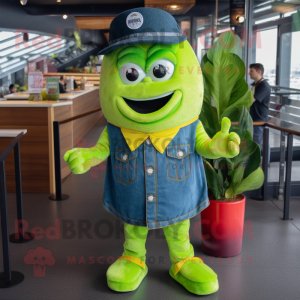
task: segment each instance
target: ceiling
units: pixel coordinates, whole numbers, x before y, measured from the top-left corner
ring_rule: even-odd
[[[28,0],[27,4],[22,7],[27,14],[38,16],[44,15],[53,16],[66,14],[72,16],[115,16],[126,10],[138,7],[144,7],[144,0],[63,0],[59,3],[55,0]],[[196,0],[196,4],[186,13],[182,16],[207,16],[215,11],[215,0]],[[229,0],[219,0],[219,10],[229,7]],[[21,6],[20,0],[9,0],[12,1]]]
[[[136,4],[139,6],[144,6],[144,0],[61,0],[61,3],[57,3],[57,0],[28,0],[27,4],[26,5],[68,5],[89,4],[127,4],[131,3],[132,4]],[[16,2],[21,2],[18,0],[13,0]]]
[[[63,0],[59,3],[57,3],[57,0],[28,0],[27,5],[70,5],[91,4],[135,4],[137,8],[139,6],[144,6],[144,0]],[[200,4],[202,2],[216,2],[216,0],[196,0],[196,4]],[[264,2],[268,1],[266,0],[255,0],[254,3],[256,4]],[[219,0],[219,2],[228,2],[228,6],[230,1],[231,0]],[[21,2],[18,0],[12,0],[10,1],[17,2]]]

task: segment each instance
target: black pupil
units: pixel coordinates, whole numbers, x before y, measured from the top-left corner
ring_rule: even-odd
[[[134,68],[129,68],[126,72],[126,78],[130,81],[136,81],[138,79],[139,75],[138,71]]]
[[[166,75],[167,71],[165,66],[158,64],[160,65],[156,65],[153,69],[153,73],[156,78],[162,78]]]

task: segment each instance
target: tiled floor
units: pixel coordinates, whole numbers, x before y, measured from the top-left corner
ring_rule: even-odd
[[[70,175],[63,184],[63,192],[70,195],[70,199],[62,202],[49,201],[47,194],[24,194],[24,217],[28,224],[28,231],[39,225],[41,231],[55,225],[55,219],[59,220],[60,227],[58,239],[50,239],[48,235],[40,234],[40,238],[25,244],[10,244],[12,270],[21,271],[25,276],[24,282],[12,288],[0,290],[0,300],[20,299],[24,300],[83,299],[93,300],[104,299],[134,300],[147,299],[195,299],[200,297],[189,293],[169,276],[168,271],[170,264],[167,244],[164,238],[162,229],[150,231],[146,246],[147,250],[147,262],[149,273],[137,290],[133,292],[119,294],[110,290],[106,283],[106,271],[111,260],[121,256],[124,237],[122,230],[122,222],[104,209],[101,203],[105,174],[105,170],[99,170],[98,174],[89,172],[82,175]],[[198,216],[191,219],[191,241],[195,249],[195,255],[203,257],[205,263],[211,267],[218,275],[220,287],[219,292],[202,298],[217,300],[298,300],[300,293],[299,277],[300,271],[300,199],[291,201],[291,216],[294,220],[282,221],[282,203],[277,201],[267,201],[263,202],[247,199],[246,204],[245,223],[246,228],[242,252],[236,257],[229,260],[210,257],[204,254],[201,249],[201,241],[196,235]],[[45,277],[34,277],[34,266],[23,261],[28,251],[38,247],[42,247],[51,251],[55,261],[54,265],[46,267]],[[16,217],[15,194],[9,192],[8,196],[9,232],[14,233],[14,221]],[[86,137],[88,142],[96,142],[104,125],[100,123]],[[78,228],[91,225],[85,234]],[[0,260],[0,270],[4,269]],[[49,235],[55,235],[53,230]]]

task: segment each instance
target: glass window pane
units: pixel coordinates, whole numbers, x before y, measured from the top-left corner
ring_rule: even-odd
[[[253,18],[256,25],[264,23],[269,22],[282,18],[288,17],[296,13],[299,6],[300,2],[299,0],[275,0],[259,1],[255,0],[254,3]]]
[[[282,34],[281,41],[281,47],[280,70],[280,85],[286,87],[295,88],[300,89],[300,58],[299,54],[300,44],[300,32],[299,31],[295,32],[290,32]]]
[[[204,17],[202,18],[197,18],[196,21],[196,33],[197,53],[196,51],[197,57],[199,62],[201,62],[202,57],[203,57],[211,46],[213,41],[212,35],[212,29],[213,27],[212,22],[212,18],[210,17]]]
[[[181,25],[181,29],[183,33],[184,34],[185,34],[189,43],[191,43],[190,38],[190,21],[182,21],[180,25]]]
[[[260,63],[264,65],[264,78],[267,79],[270,85],[276,85],[276,66],[277,44],[277,28],[270,29],[264,30],[259,33],[260,37],[260,43],[256,42],[256,60],[252,63]]]
[[[300,44],[300,33],[299,31],[297,32],[293,32],[292,34],[291,53],[291,61],[290,88],[300,88],[300,58],[299,54]]]

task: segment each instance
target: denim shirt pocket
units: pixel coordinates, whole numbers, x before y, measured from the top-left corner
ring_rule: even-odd
[[[115,173],[116,179],[120,182],[124,184],[128,184],[134,182],[137,178],[136,157],[137,159],[137,150],[133,151],[127,148],[128,149],[123,149],[115,150]]]
[[[184,145],[180,145],[168,146],[166,151],[167,155],[167,159],[168,177],[169,178],[173,180],[181,181],[185,179],[191,174],[190,157],[190,147],[189,143]]]

